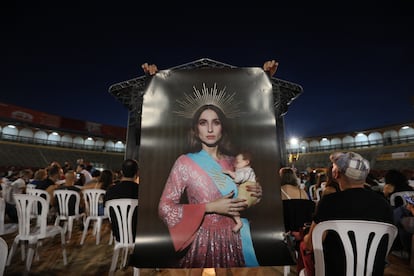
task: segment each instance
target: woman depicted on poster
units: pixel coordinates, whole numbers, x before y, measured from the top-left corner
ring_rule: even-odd
[[[230,143],[226,117],[230,116],[232,111],[230,105],[226,105],[225,101],[228,97],[211,92],[207,88],[186,103],[182,103],[184,110],[179,115],[192,119],[192,124],[190,142],[190,153],[179,156],[172,168],[162,194],[159,205],[159,216],[168,227],[175,250],[184,253],[178,265],[183,268],[200,267],[230,267],[259,266],[256,257],[250,233],[249,221],[243,218],[243,228],[236,234],[232,230],[235,225],[233,217],[239,215],[247,206],[246,199],[237,199],[237,186],[231,177],[222,171],[227,170],[233,170],[234,158]],[[261,197],[261,186],[257,184],[248,187],[253,196]],[[184,194],[186,202],[181,202]]]

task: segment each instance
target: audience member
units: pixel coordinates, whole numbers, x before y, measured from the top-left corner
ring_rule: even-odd
[[[365,181],[370,169],[369,162],[360,155],[354,152],[340,153],[333,153],[330,157],[332,164],[332,175],[338,181],[341,191],[324,196],[319,202],[317,208],[311,227],[300,246],[300,250],[304,263],[307,275],[314,275],[314,266],[312,258],[312,233],[315,226],[322,221],[347,219],[376,221],[389,223],[393,223],[392,209],[389,203],[379,194],[369,189],[364,188]],[[345,270],[345,257],[342,244],[338,239],[337,235],[328,233],[324,240],[324,253],[326,264],[326,275],[343,275]],[[381,249],[382,254],[379,254],[374,266],[374,275],[379,275],[383,274],[385,263],[385,256],[386,248]]]
[[[295,173],[293,169],[288,167],[287,167],[280,169],[279,173],[281,177],[281,196],[282,200],[299,199],[309,199],[308,195],[305,190],[301,189],[299,185],[298,186],[298,181]]]
[[[95,186],[99,183],[100,179],[101,171],[99,170],[93,170],[91,173],[91,177],[92,177],[90,181],[89,182],[85,182],[84,187],[86,186],[90,187],[88,186]]]
[[[70,190],[78,192],[80,196],[80,202],[79,209],[81,213],[83,209],[84,211],[84,205],[83,194],[81,193],[81,189],[75,186],[76,178],[76,172],[73,170],[68,170],[65,174],[65,183],[56,188],[55,190]],[[75,199],[73,198],[74,199],[71,198],[69,202],[69,214],[71,215],[75,214]],[[56,197],[54,201],[55,208],[57,208],[58,212],[60,212],[59,208]]]
[[[65,173],[68,171],[73,170],[73,168],[70,162],[69,161],[65,161],[63,167],[64,174]]]
[[[37,185],[43,181],[47,178],[47,170],[43,168],[42,168],[35,171],[33,179],[28,183],[35,185],[37,188]]]
[[[76,170],[78,180],[75,185],[82,186],[91,181],[92,180],[92,176],[88,170],[86,170],[86,165],[82,163],[77,165]]]
[[[133,159],[125,159],[122,164],[122,177],[119,183],[116,184],[109,187],[105,195],[104,202],[112,199],[127,198],[138,199],[139,190],[138,187],[138,175],[139,171],[138,162]],[[111,213],[112,228],[113,234],[116,240],[119,241],[119,232],[117,224],[115,215]],[[136,233],[136,223],[137,221],[135,213],[133,216],[133,233]]]
[[[13,193],[23,193],[25,192],[26,184],[28,184],[30,181],[33,175],[33,171],[30,169],[25,169],[20,171],[17,179],[11,183]]]
[[[404,174],[400,171],[395,169],[391,169],[386,172],[384,179],[385,177],[385,184],[383,190],[384,195],[389,201],[392,194],[397,192],[406,191],[412,191],[413,189],[409,184],[408,180]],[[397,207],[401,206],[403,203],[402,199],[398,197],[396,197],[394,206]]]
[[[90,181],[89,183],[82,187],[82,190],[89,189],[100,189],[107,190],[113,183],[113,174],[111,170],[103,170],[100,174],[99,179],[98,177],[97,182],[93,181]],[[98,215],[103,215],[104,213],[104,198],[103,198],[99,200],[98,211]]]
[[[392,251],[393,254],[403,258],[409,258],[411,254],[412,242],[412,236],[414,233],[414,196],[409,196],[405,195],[404,197],[407,203],[400,206],[394,209],[393,213],[394,217],[394,223],[398,229],[398,244],[396,241],[393,246],[394,251]]]
[[[6,191],[3,195],[6,203],[5,209],[5,213],[13,223],[18,221],[16,205],[14,194],[21,194],[25,192],[26,185],[29,181],[33,175],[32,170],[28,169],[24,169],[19,172],[17,178],[12,182],[4,183]]]
[[[315,208],[315,201],[309,200],[308,193],[298,185],[296,174],[292,168],[288,167],[284,167],[279,170],[279,174],[281,178],[281,196],[283,204],[283,214],[286,237],[297,253],[299,250],[299,245],[304,236],[305,224],[309,224],[312,220],[312,216]],[[301,268],[303,266],[301,258],[298,258],[297,267]]]
[[[53,191],[60,185],[56,183],[62,178],[65,176],[61,177],[63,173],[63,169],[57,165],[53,165],[47,168],[48,177],[37,185],[37,189],[40,189],[45,190],[49,193],[50,197],[50,205],[54,207],[54,200]]]
[[[309,198],[313,198],[312,197],[309,192],[310,185],[311,186],[316,184],[316,171],[311,169],[312,168],[308,168],[307,170],[308,172],[306,176],[306,180],[304,184],[305,184],[305,190],[308,194]]]
[[[340,190],[339,183],[335,180],[332,174],[332,170],[333,166],[331,164],[328,169],[326,173],[326,183],[322,192],[322,197],[328,194],[341,191]]]

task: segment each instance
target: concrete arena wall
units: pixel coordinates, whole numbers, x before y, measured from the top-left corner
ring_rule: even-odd
[[[6,167],[13,166],[21,168],[41,168],[46,166],[53,161],[58,161],[62,166],[65,161],[71,162],[72,166],[76,163],[76,159],[83,158],[86,162],[102,164],[103,169],[120,170],[122,162],[124,159],[124,153],[104,152],[100,152],[65,148],[37,145],[32,145],[0,141],[0,167]]]

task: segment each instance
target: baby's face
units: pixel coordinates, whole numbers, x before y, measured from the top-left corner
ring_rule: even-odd
[[[238,169],[245,167],[249,165],[249,161],[243,159],[243,155],[242,154],[238,154],[235,159],[235,168]]]

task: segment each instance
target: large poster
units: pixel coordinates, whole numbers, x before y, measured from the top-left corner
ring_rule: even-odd
[[[259,68],[204,68],[188,70],[166,70],[158,72],[153,78],[146,89],[143,102],[140,153],[140,173],[138,221],[135,246],[131,261],[135,267],[146,268],[269,266],[292,264],[290,252],[283,240],[283,215],[278,172],[280,161],[276,136],[276,123],[273,105],[272,84],[264,71]],[[220,188],[232,178],[225,174],[214,170],[217,163],[198,152],[190,153],[190,141],[193,119],[199,107],[206,103],[218,106],[225,117],[220,125],[228,140],[233,146],[234,156],[227,153],[222,156],[234,157],[238,150],[248,150],[253,157],[252,167],[263,192],[262,200],[241,213],[243,220],[243,230],[232,231],[235,221],[231,216],[207,213],[200,206],[212,201],[213,197],[223,197],[237,185]],[[179,194],[180,201],[176,202]]]

